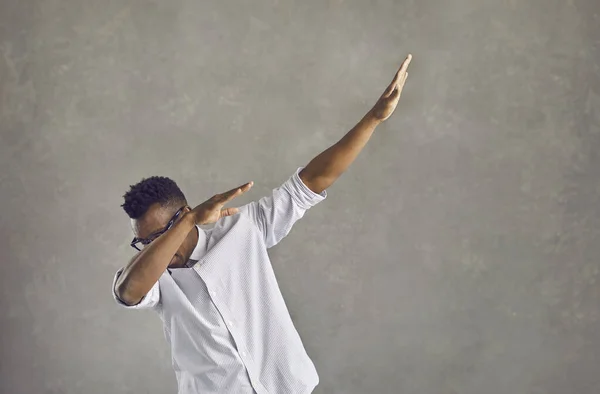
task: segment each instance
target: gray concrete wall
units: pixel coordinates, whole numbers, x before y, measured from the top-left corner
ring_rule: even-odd
[[[584,394],[600,393],[600,3],[596,0],[309,1],[257,0],[250,2],[175,0],[171,1],[5,0],[0,1],[1,254],[2,258],[0,393],[174,393],[175,379],[157,315],[120,310],[110,297],[111,276],[131,255],[129,222],[119,206],[125,189],[145,176],[166,174],[180,183],[192,204],[252,179],[256,185],[237,205],[262,197],[350,129],[381,93],[408,51],[415,55],[399,109],[377,132],[352,168],[329,190],[329,199],[309,212],[270,254],[287,303],[322,380],[315,393]]]

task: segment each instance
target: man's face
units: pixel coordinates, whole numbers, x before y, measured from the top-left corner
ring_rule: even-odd
[[[140,218],[131,220],[131,224],[134,236],[140,239],[151,239],[157,233],[165,229],[169,222],[177,212],[177,209],[166,207],[162,207],[157,202],[149,207],[148,211]],[[183,267],[189,258],[195,246],[197,241],[194,241],[195,235],[197,235],[195,231],[191,231],[188,235],[173,257],[169,265],[175,267]],[[190,210],[186,206],[175,222],[180,220],[184,213]]]

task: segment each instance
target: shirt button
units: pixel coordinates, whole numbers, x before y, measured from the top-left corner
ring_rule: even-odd
[[[216,292],[215,291],[211,291],[211,294],[213,297],[216,296]]]
[[[233,323],[230,319],[227,323],[230,327],[233,326]]]
[[[241,353],[242,358],[243,357],[247,356],[246,355],[246,354],[243,350]]]

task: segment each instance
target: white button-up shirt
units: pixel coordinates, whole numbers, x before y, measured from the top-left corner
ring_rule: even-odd
[[[113,296],[119,304],[130,309],[154,309],[163,320],[164,334],[171,347],[172,363],[176,374],[179,394],[215,393],[300,394],[311,393],[319,381],[315,367],[306,352],[289,314],[276,280],[267,251],[287,235],[295,222],[301,218],[308,209],[327,197],[327,192],[314,193],[299,178],[300,167],[284,184],[265,197],[241,207],[238,214],[219,220],[211,230],[204,230],[198,227],[199,239],[188,263],[191,268],[167,269],[139,304],[127,307],[115,294],[115,283],[122,270],[117,271],[113,284]]]

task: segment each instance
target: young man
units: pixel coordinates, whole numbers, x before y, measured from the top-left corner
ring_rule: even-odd
[[[412,58],[409,54],[390,84],[374,106],[357,125],[338,142],[313,159],[305,168],[301,167],[280,187],[273,190],[272,195],[238,208],[222,208],[227,202],[251,189],[252,182],[213,197],[192,209],[181,191],[172,180],[162,177],[147,178],[135,185],[125,194],[123,207],[129,216],[135,237],[131,245],[139,251],[126,266],[116,273],[113,283],[113,294],[118,304],[131,309],[153,309],[159,314],[163,322],[165,336],[171,347],[173,364],[180,394],[212,393],[303,394],[311,393],[320,380],[293,324],[277,284],[267,252],[287,235],[294,223],[302,217],[308,209],[326,198],[326,190],[351,164],[368,141],[378,124],[388,118],[395,110],[407,76],[407,68]],[[204,230],[198,225],[216,223],[212,230]]]

